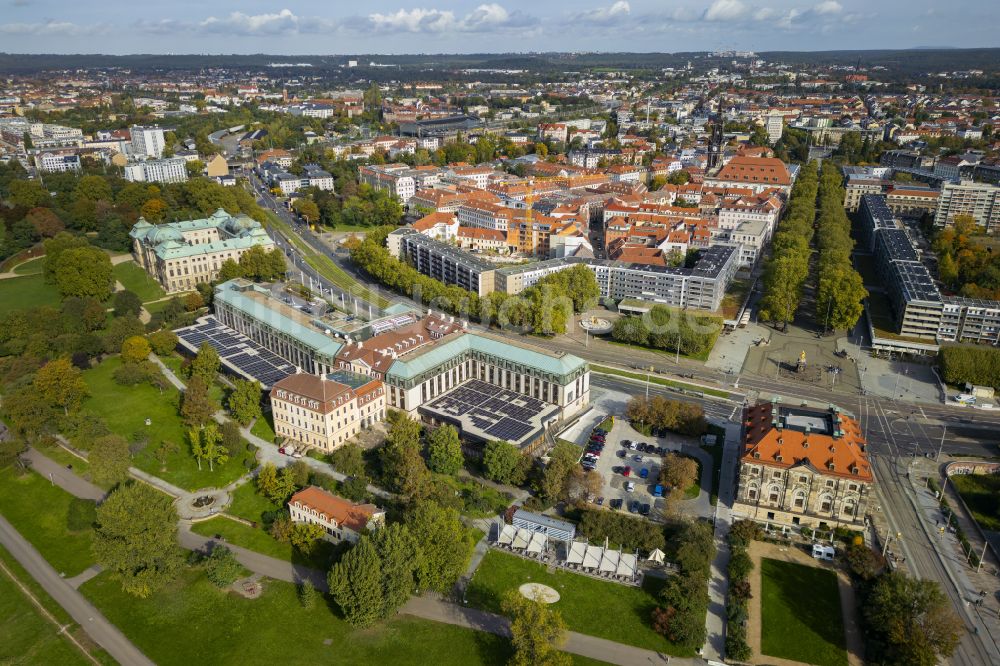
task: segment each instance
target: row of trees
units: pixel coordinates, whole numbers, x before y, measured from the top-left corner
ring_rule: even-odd
[[[260,245],[254,245],[240,256],[239,260],[227,259],[221,264],[217,280],[223,282],[236,278],[245,278],[255,281],[272,282],[284,278],[287,267],[284,254],[279,248],[275,248],[270,251],[265,251]]]
[[[669,578],[660,595],[659,604],[652,612],[653,628],[674,643],[693,649],[703,645],[706,637],[705,620],[709,602],[708,589],[711,562],[715,553],[712,524],[700,522],[692,522],[683,524],[673,544],[673,560],[677,565],[679,573]]]
[[[824,330],[848,330],[853,328],[863,311],[862,301],[868,295],[860,275],[853,267],[851,255],[855,243],[850,234],[850,223],[843,205],[845,193],[839,168],[827,161],[823,166],[819,187],[819,212],[815,239],[819,252],[817,265],[816,320],[823,325]]]
[[[630,421],[642,428],[648,425],[656,429],[675,431],[683,435],[696,436],[703,434],[707,431],[707,424],[702,406],[697,403],[691,402],[670,400],[659,396],[648,398],[641,396],[635,396],[626,404],[625,415]]]
[[[981,386],[1000,387],[1000,350],[992,347],[986,347],[963,345],[947,345],[941,347],[938,359],[939,366],[944,381],[952,385],[962,385],[966,382]]]
[[[487,324],[544,335],[564,334],[573,312],[581,312],[595,305],[600,294],[595,275],[586,266],[577,265],[546,277],[516,296],[494,291],[482,300],[478,294],[453,285],[448,285],[422,274],[405,262],[391,256],[384,244],[390,228],[384,227],[368,233],[364,241],[355,241],[351,248],[351,260],[370,276],[387,287],[433,307],[460,316],[469,317]]]
[[[804,286],[809,274],[810,248],[814,231],[815,204],[818,187],[818,177],[815,163],[809,162],[801,171],[795,182],[788,205],[772,239],[770,256],[765,263],[762,282],[763,290],[759,313],[763,319],[785,326],[793,319],[801,299]]]
[[[607,539],[609,543],[626,551],[640,549],[648,553],[655,549],[663,549],[666,543],[662,526],[648,520],[616,512],[597,509],[583,508],[578,526],[579,531],[592,543],[602,543]]]
[[[704,315],[695,315],[685,311],[672,309],[662,305],[654,305],[648,313],[640,317],[622,317],[615,321],[611,334],[614,340],[630,344],[647,346],[672,352],[679,351],[686,355],[695,356],[710,350],[723,326],[721,318]]]

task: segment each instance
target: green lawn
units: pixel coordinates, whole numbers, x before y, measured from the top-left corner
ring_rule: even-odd
[[[64,466],[71,467],[72,472],[78,475],[86,480],[91,481],[89,473],[89,464],[87,460],[82,459],[56,443],[49,445],[37,442],[34,446],[39,452],[48,458]],[[106,491],[111,488],[105,488]]]
[[[379,295],[369,291],[366,287],[341,268],[327,256],[314,251],[284,222],[272,213],[268,212],[269,223],[284,234],[298,250],[308,264],[322,276],[343,290],[372,300],[372,304],[382,309],[386,308],[391,304],[389,300]]]
[[[765,558],[761,563],[761,650],[764,655],[798,661],[820,666],[844,666],[848,664],[838,585],[835,572],[829,570]]]
[[[993,531],[1000,531],[1000,473],[990,475],[955,475],[950,477],[950,481],[958,491],[982,529]]]
[[[0,470],[0,512],[42,555],[55,569],[69,577],[79,574],[94,562],[91,552],[92,531],[70,532],[67,528],[68,509],[73,496],[32,471],[19,477],[11,467]]]
[[[487,634],[406,616],[397,616],[366,630],[353,629],[329,607],[321,603],[309,610],[300,607],[293,584],[267,580],[263,596],[255,601],[219,591],[196,570],[187,569],[172,585],[144,600],[122,593],[119,584],[104,573],[86,584],[80,590],[149,657],[161,666],[200,664],[232,665],[290,663],[301,664],[434,664],[438,666],[478,664],[503,665],[510,656],[509,640]]]
[[[10,574],[0,569],[0,663],[7,665],[53,664],[73,666],[91,663],[78,648],[59,632],[63,623],[72,626],[70,630],[78,640],[82,632],[49,597],[29,584],[32,580],[6,551],[0,548],[0,559]],[[22,589],[25,586],[56,619],[47,618]]]
[[[675,351],[668,350],[644,345],[639,345],[607,339],[608,344],[631,349],[639,349],[659,354],[668,357],[671,361],[675,359],[677,355]],[[707,361],[721,331],[721,323],[719,328],[711,342],[703,351],[697,354],[687,354],[682,350],[680,354],[680,358],[703,362]]]
[[[0,280],[0,312],[5,312],[45,305],[52,306],[58,306],[61,302],[61,298],[54,286],[45,283],[41,274],[34,274],[21,277]]]
[[[128,290],[136,294],[143,302],[155,300],[162,298],[166,295],[160,284],[133,261],[125,261],[114,266],[114,273],[117,280]]]
[[[42,273],[45,257],[43,256],[29,260],[17,265],[13,270],[13,272],[19,275],[32,275]]]
[[[696,482],[687,488],[685,492],[685,499],[695,499],[699,496],[701,489],[701,483],[703,468],[702,462],[693,456],[684,456],[695,460],[697,467]]]
[[[544,565],[491,549],[477,570],[468,588],[467,598],[471,605],[498,613],[503,594],[527,582],[536,582],[548,585],[557,590],[562,598],[551,607],[560,612],[570,630],[683,657],[695,656],[693,652],[672,644],[650,627],[650,615],[656,604],[655,593],[663,583],[660,579],[646,578],[648,589],[640,589],[599,580],[566,571],[548,573]]]
[[[256,466],[255,462],[249,454],[232,458],[225,464],[210,471],[206,463],[200,471],[189,449],[186,429],[181,421],[178,411],[180,393],[171,386],[161,394],[159,390],[146,384],[129,387],[123,387],[114,382],[112,372],[122,363],[118,357],[110,357],[96,367],[83,373],[91,394],[83,403],[83,413],[96,415],[103,419],[111,431],[130,439],[138,432],[148,442],[134,458],[133,464],[138,467],[184,489],[193,490],[208,487],[222,487],[246,473],[247,465]],[[177,445],[177,451],[168,457],[164,466],[155,458],[155,452],[164,440]],[[151,425],[145,426],[145,418],[151,419]]]
[[[282,508],[256,492],[255,483],[251,480],[239,486],[233,494],[230,505],[226,509],[226,513],[250,521],[258,523],[262,521],[262,514]]]
[[[729,396],[729,392],[699,386],[661,378],[651,374],[648,379],[650,383],[668,387],[678,388],[687,390],[700,392],[709,395],[725,398]],[[627,371],[609,367],[591,364],[590,369],[595,373],[620,376],[643,381],[647,381],[647,375],[640,373]]]
[[[327,542],[320,542],[315,551],[310,555],[304,555],[289,544],[280,542],[271,537],[269,533],[261,527],[254,528],[224,517],[220,516],[196,523],[192,527],[192,531],[203,536],[213,537],[219,535],[228,542],[268,556],[325,571],[330,567],[335,549],[334,545]]]
[[[271,443],[275,442],[275,433],[273,427],[271,414],[268,412],[256,420],[250,431],[254,435]]]

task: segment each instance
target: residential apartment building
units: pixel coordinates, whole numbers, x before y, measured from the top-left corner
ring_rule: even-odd
[[[79,155],[75,154],[65,154],[46,152],[40,154],[35,157],[36,166],[43,172],[56,173],[60,173],[72,171],[79,171],[81,168],[81,161]]]
[[[385,523],[385,512],[372,504],[356,504],[316,486],[310,486],[293,494],[288,503],[290,518],[295,523],[318,524],[324,528],[324,539],[334,543],[347,542],[356,543],[362,534],[384,527]]]
[[[404,260],[412,265],[420,272],[446,284],[452,284],[484,296],[493,290],[493,273],[497,266],[469,253],[425,235],[409,227],[403,227],[390,233],[389,249],[393,256]]]
[[[140,218],[129,233],[132,240],[132,255],[138,265],[159,282],[167,293],[175,293],[194,289],[197,284],[214,282],[223,263],[227,258],[237,262],[244,252],[257,245],[270,252],[275,245],[260,223],[244,215],[232,216],[221,208],[208,218],[153,225]]]
[[[768,135],[768,140],[772,145],[778,142],[783,135],[784,127],[784,115],[779,112],[770,112],[765,117],[765,129]]]
[[[141,126],[137,125],[130,128],[132,154],[137,157],[158,159],[163,157],[165,147],[164,130],[158,126]]]
[[[984,183],[977,183],[970,181],[963,181],[959,183],[944,183],[942,187],[935,219],[935,226],[949,226],[957,215],[971,215],[988,234],[1000,227],[1000,187]]]
[[[366,184],[379,191],[386,191],[396,197],[404,204],[416,194],[417,182],[409,167],[404,164],[393,164],[391,165],[380,165],[362,166],[359,170],[359,182]]]
[[[128,163],[125,167],[124,172],[125,180],[132,182],[158,182],[165,183],[184,182],[188,179],[187,162],[182,158],[167,158],[165,159],[153,159]]]
[[[886,204],[894,214],[900,216],[919,217],[926,213],[935,216],[939,205],[940,192],[926,187],[920,187],[908,184],[904,186],[896,185],[890,188],[886,194]]]
[[[385,392],[382,382],[369,376],[340,370],[329,374],[316,375],[308,373],[293,374],[275,383],[269,393],[275,434],[283,440],[330,452],[343,445],[362,430],[385,419]]]
[[[733,508],[734,516],[786,527],[809,527],[813,529],[829,529],[840,526],[852,528],[863,526],[870,502],[874,499],[875,482],[860,425],[854,417],[834,406],[825,409],[787,405],[776,401],[759,403],[745,409],[743,417],[743,445],[739,465],[739,484]]]

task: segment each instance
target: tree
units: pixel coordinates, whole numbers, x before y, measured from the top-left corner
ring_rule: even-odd
[[[698,466],[696,460],[690,457],[671,452],[664,457],[660,475],[660,482],[682,494],[697,481]]]
[[[22,206],[26,208],[33,208],[46,205],[51,205],[51,198],[50,194],[42,185],[38,180],[15,180],[9,184],[7,200],[12,206]]]
[[[427,438],[427,447],[429,466],[433,471],[443,474],[454,474],[461,468],[464,461],[457,429],[450,425],[442,425],[431,432]]]
[[[91,297],[102,302],[107,300],[111,293],[113,282],[113,271],[109,256],[100,249],[88,246],[67,249],[60,253],[56,260],[54,278],[56,287],[62,296]]]
[[[189,440],[192,453],[196,459],[200,471],[202,460],[208,460],[210,467],[210,471],[214,471],[214,463],[223,464],[228,461],[229,455],[228,450],[221,443],[222,437],[217,426],[214,422],[210,422],[200,429],[192,428],[189,432]]]
[[[25,217],[25,221],[31,224],[37,235],[43,238],[52,238],[61,232],[65,231],[65,226],[62,221],[51,209],[39,207],[31,209]]]
[[[93,201],[113,201],[113,196],[112,189],[107,179],[101,176],[92,175],[88,175],[80,178],[74,190],[74,199],[87,199]]]
[[[295,523],[291,531],[290,538],[291,544],[298,550],[307,555],[313,552],[316,546],[323,537],[325,533],[325,528],[317,523]]]
[[[348,622],[355,626],[367,628],[383,617],[384,606],[382,580],[382,567],[380,558],[370,538],[362,536],[354,547],[345,554],[341,561],[333,566],[328,576],[328,582],[331,595],[341,609]]]
[[[216,586],[220,588],[226,588],[243,575],[244,568],[236,559],[231,550],[221,545],[215,545],[207,559],[205,568],[206,578]]]
[[[580,456],[580,448],[570,443],[559,441],[549,454],[549,461],[546,465],[537,488],[542,496],[549,502],[554,502],[561,496],[568,474],[576,466]]]
[[[63,357],[50,361],[39,369],[34,378],[33,385],[39,396],[51,407],[62,408],[67,415],[78,410],[83,400],[90,393],[83,378],[81,371],[72,364],[69,358]]]
[[[587,498],[598,496],[603,488],[603,477],[595,470],[586,470],[579,466],[573,466],[566,478],[562,495],[569,502],[585,502]]]
[[[309,223],[317,223],[320,219],[320,212],[316,203],[311,199],[302,197],[295,200],[293,204],[293,209]]]
[[[381,560],[382,578],[382,596],[383,602],[382,617],[389,616],[406,603],[414,588],[414,576],[417,564],[418,543],[406,526],[400,523],[394,523],[377,529],[371,537],[372,542]]]
[[[134,316],[138,316],[142,308],[142,301],[135,293],[128,290],[123,290],[115,293],[113,306],[115,317],[121,317],[127,315]]]
[[[127,479],[131,460],[128,442],[123,437],[116,435],[108,435],[95,440],[89,452],[88,459],[92,481],[101,486],[113,486]]]
[[[295,485],[293,475],[288,473],[288,469],[282,470],[280,474],[272,463],[267,463],[261,467],[256,480],[256,487],[260,493],[276,504],[284,504],[295,489]]]
[[[200,377],[192,377],[182,395],[181,402],[181,417],[188,426],[199,426],[207,422],[215,411],[216,407],[208,393],[208,384]]]
[[[229,409],[234,419],[243,426],[249,425],[256,418],[260,418],[262,414],[261,407],[261,400],[262,392],[260,383],[256,381],[237,379],[233,383],[234,387],[228,398]]]
[[[335,449],[330,455],[330,461],[334,468],[340,472],[350,477],[354,477],[364,475],[366,469],[363,457],[363,451],[359,445],[350,442]]]
[[[227,259],[221,264],[217,278],[218,282],[225,282],[237,278],[243,277],[243,270],[235,260],[231,259]]]
[[[204,381],[207,385],[213,382],[219,370],[220,364],[220,359],[218,354],[214,348],[207,342],[203,342],[198,351],[190,366],[190,371],[192,379],[199,378]]]
[[[912,579],[898,572],[893,572],[878,578],[864,607],[870,628],[884,640],[884,663],[903,665],[932,666],[952,655],[961,637],[963,625],[936,581]]]
[[[306,609],[312,609],[320,598],[320,595],[313,584],[308,580],[304,580],[298,587],[298,599],[301,606]]]
[[[485,477],[502,484],[518,485],[523,483],[526,473],[526,464],[528,460],[517,447],[507,441],[495,440],[487,444],[484,451],[483,464]]]
[[[138,482],[121,486],[112,492],[98,508],[92,550],[97,562],[120,578],[123,591],[145,599],[172,579],[180,568],[182,560],[176,541],[177,515],[171,499],[149,486]]]
[[[43,264],[43,275],[46,283],[55,284],[55,273],[58,262],[58,257],[63,251],[74,248],[87,247],[89,244],[86,238],[73,235],[67,232],[63,232],[50,239],[44,241],[45,257]]]
[[[514,653],[508,663],[514,666],[567,666],[573,662],[570,656],[558,650],[565,642],[567,635],[566,626],[560,614],[540,600],[526,598],[516,590],[508,590],[503,598],[501,607],[504,613],[510,617],[511,642],[514,648]]]
[[[121,358],[124,363],[129,364],[135,364],[143,362],[147,360],[151,352],[151,348],[149,343],[145,337],[141,336],[133,336],[128,338],[123,342],[121,350]]]
[[[416,578],[419,589],[432,590],[444,593],[450,589],[464,572],[471,558],[473,543],[461,522],[458,511],[451,508],[444,508],[432,501],[425,501],[418,504],[407,517],[406,522],[411,534],[419,535],[420,552],[417,558]]]
[[[176,349],[178,342],[178,336],[172,331],[167,329],[154,332],[147,337],[152,350],[159,356],[166,356],[172,353]]]

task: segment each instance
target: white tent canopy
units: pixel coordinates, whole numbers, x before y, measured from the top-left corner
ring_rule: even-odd
[[[616,575],[634,577],[636,573],[637,556],[633,554],[622,553],[617,565]]]
[[[532,531],[524,528],[518,529],[512,543],[512,547],[519,550],[526,549],[531,540]]]
[[[600,565],[604,549],[600,546],[592,546],[588,545],[585,554],[582,566],[589,569],[597,569]]]
[[[513,541],[517,529],[510,525],[503,525],[499,533],[497,541],[502,545],[510,545]]]
[[[546,544],[547,538],[545,534],[538,532],[532,532],[531,537],[526,549],[530,553],[541,553],[544,549]]]
[[[663,564],[665,559],[665,553],[657,548],[652,551],[647,559],[652,562],[659,564]]]
[[[599,568],[601,572],[615,573],[619,565],[620,552],[616,550],[609,550],[605,549],[602,555],[602,559]]]
[[[588,545],[584,542],[572,542],[568,551],[566,560],[568,564],[573,564],[578,565],[583,563],[586,550]]]

